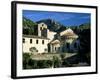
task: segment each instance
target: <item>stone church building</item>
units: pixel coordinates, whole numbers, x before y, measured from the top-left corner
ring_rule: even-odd
[[[41,53],[39,54],[44,53],[60,53],[73,52],[77,52],[78,48],[79,41],[76,39],[78,39],[78,35],[77,35],[69,28],[59,33],[54,32],[49,30],[47,24],[46,24],[42,22],[37,24],[39,25],[36,27],[34,27],[35,31],[35,35],[23,35],[23,53],[33,53],[31,52],[37,53]]]

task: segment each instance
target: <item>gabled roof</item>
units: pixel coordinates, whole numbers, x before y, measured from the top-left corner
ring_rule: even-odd
[[[60,41],[57,39],[53,40],[49,43],[54,44],[60,44]]]
[[[68,37],[69,36],[74,37],[78,37],[73,31],[73,30],[69,28],[65,30],[60,33],[60,36],[67,36]]]
[[[66,35],[70,35],[68,34],[73,35],[74,31],[73,33],[73,30],[72,30],[69,28],[65,30],[60,33],[60,36]]]

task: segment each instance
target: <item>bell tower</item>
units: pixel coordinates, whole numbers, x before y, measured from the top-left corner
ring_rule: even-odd
[[[47,39],[47,31],[48,33],[47,29],[47,25],[44,23],[39,23],[38,26],[38,36],[41,37],[46,37]]]

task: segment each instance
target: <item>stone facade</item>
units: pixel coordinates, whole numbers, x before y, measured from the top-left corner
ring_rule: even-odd
[[[57,33],[55,32],[50,31],[47,29],[47,25],[43,23],[39,23],[41,24],[38,24],[37,29],[35,26],[35,31],[37,32],[37,36],[36,34],[34,35],[23,35],[23,52],[26,53],[26,52],[30,53],[33,52],[29,50],[32,48],[33,48],[37,49],[35,50],[36,52],[34,53],[47,53],[48,51],[48,43],[50,43],[52,39],[53,39],[55,34]]]

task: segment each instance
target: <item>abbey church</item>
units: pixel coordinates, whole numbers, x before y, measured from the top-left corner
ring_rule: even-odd
[[[31,35],[24,35],[23,33],[23,51],[24,53],[28,52],[26,53],[30,53],[34,52],[35,54],[50,53],[63,53],[72,52],[70,53],[74,52],[77,52],[78,50],[79,41],[76,39],[78,39],[78,35],[75,34],[73,30],[69,28],[59,33],[51,31],[48,29],[48,25],[42,22],[40,22],[35,28],[34,26],[35,34]]]

